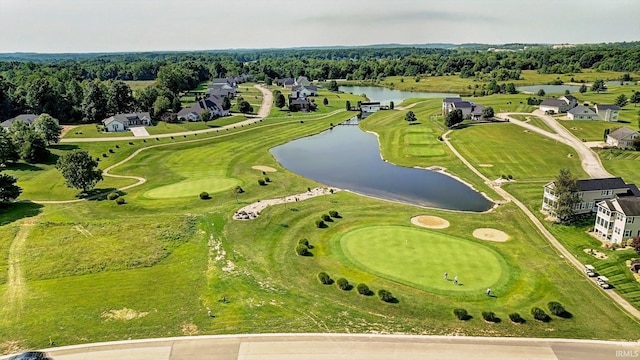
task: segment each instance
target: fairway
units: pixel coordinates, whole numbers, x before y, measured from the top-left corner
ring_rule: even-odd
[[[175,198],[191,196],[196,196],[203,192],[214,193],[226,190],[240,184],[239,180],[227,178],[218,178],[213,177],[209,178],[196,180],[190,180],[159,187],[150,190],[145,193],[145,197],[153,199]]]
[[[463,239],[448,235],[400,226],[374,226],[357,229],[344,234],[340,239],[340,245],[346,256],[358,266],[380,276],[429,290],[460,292],[482,291],[488,287],[495,287],[501,279],[505,265],[499,255],[485,247]],[[458,286],[454,285],[453,279],[457,275],[459,279]],[[444,271],[449,274],[449,281],[443,278]]]

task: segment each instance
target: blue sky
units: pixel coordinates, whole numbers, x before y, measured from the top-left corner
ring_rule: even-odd
[[[339,45],[361,45],[387,43],[483,43],[496,44],[517,42],[536,43],[596,43],[640,40],[640,1],[635,0],[317,0],[6,0],[0,0],[0,52],[90,52],[251,48]]]

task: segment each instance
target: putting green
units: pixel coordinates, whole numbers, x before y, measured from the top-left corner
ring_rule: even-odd
[[[151,189],[145,193],[145,197],[154,199],[173,198],[194,196],[198,196],[202,192],[215,193],[230,189],[240,184],[239,180],[228,178],[222,178],[210,177],[205,179],[192,180],[184,181]]]
[[[417,287],[441,291],[467,292],[472,291],[481,293],[488,287],[495,287],[506,284],[508,277],[507,264],[497,252],[473,242],[445,234],[401,226],[372,226],[353,230],[342,235],[339,240],[340,247],[347,258],[357,266],[373,274]],[[452,279],[457,275],[460,283],[456,287]],[[449,281],[444,279],[444,272],[448,272]]]

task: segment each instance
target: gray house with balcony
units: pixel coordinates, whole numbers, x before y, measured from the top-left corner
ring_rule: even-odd
[[[627,184],[619,177],[613,178],[583,179],[576,181],[580,201],[574,208],[575,214],[588,214],[598,211],[598,203],[607,200],[611,200],[618,196],[627,196],[638,192],[638,188],[632,184]],[[555,186],[554,182],[550,182],[544,185],[544,191],[541,211],[555,217],[555,212],[557,197],[554,191]]]

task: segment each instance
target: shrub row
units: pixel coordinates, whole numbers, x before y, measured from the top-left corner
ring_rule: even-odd
[[[563,318],[571,318],[572,314],[567,311],[560,303],[553,301],[548,303],[549,311],[554,315]],[[551,321],[551,317],[542,309],[538,307],[533,307],[531,310],[531,314],[536,321],[547,322]],[[465,321],[472,318],[465,309],[458,308],[453,310],[454,315],[460,320]],[[485,321],[495,323],[502,321],[497,317],[495,313],[489,311],[487,312],[482,312],[482,316]],[[509,316],[510,321],[517,324],[521,324],[525,323],[525,319],[518,313],[510,313]]]
[[[300,239],[295,249],[296,254],[300,256],[310,256],[313,254],[308,250],[312,247],[307,239],[306,238],[304,239]]]
[[[377,294],[380,300],[386,302],[397,302],[397,300],[392,294],[392,293],[384,289],[380,289]],[[338,288],[344,291],[350,291],[353,287],[346,278],[339,278],[336,282]],[[367,285],[363,283],[359,283],[356,287],[357,292],[361,295],[365,296],[369,296],[374,294]],[[325,272],[320,272],[317,276],[320,282],[325,285],[330,285],[334,283],[333,279]],[[301,244],[297,245],[301,247]]]

